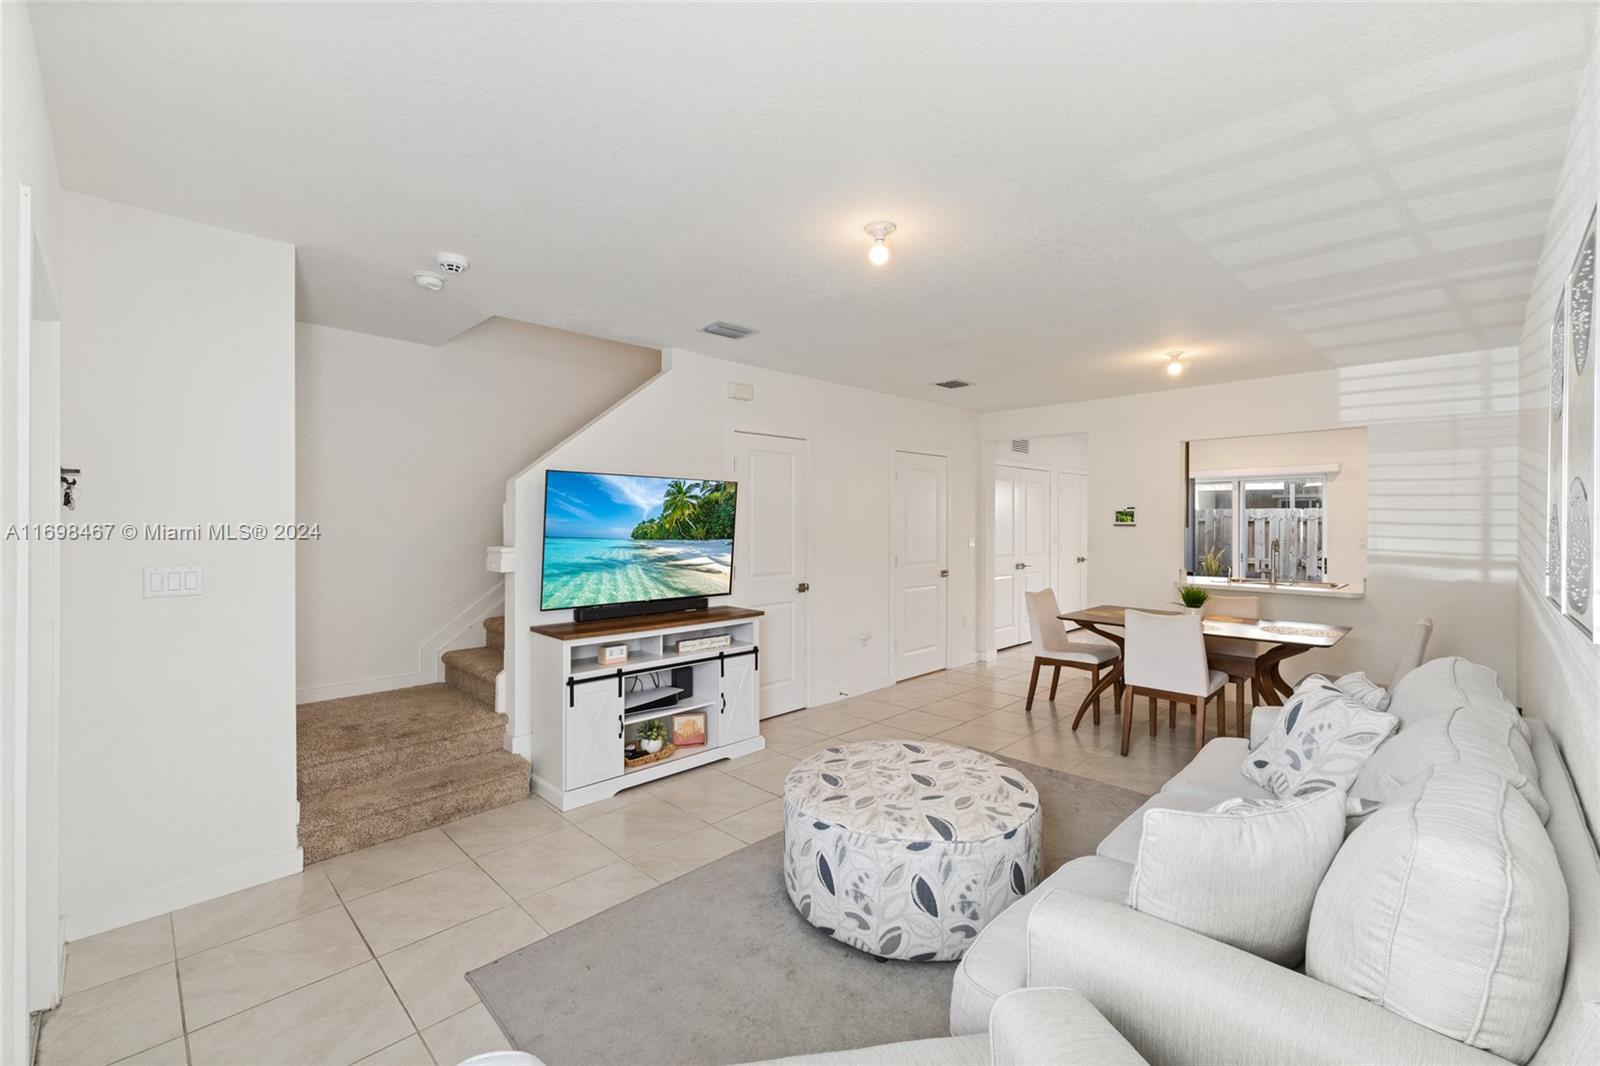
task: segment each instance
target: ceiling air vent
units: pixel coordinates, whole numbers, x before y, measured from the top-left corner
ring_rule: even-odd
[[[1013,439],[1011,442],[1011,451],[1015,454],[1027,455],[1030,451],[1030,441],[1027,439]]]
[[[938,387],[952,390],[970,387],[972,383],[959,379],[951,379],[934,383]]]
[[[754,329],[722,321],[716,321],[701,328],[703,332],[733,340],[743,339],[759,331]]]

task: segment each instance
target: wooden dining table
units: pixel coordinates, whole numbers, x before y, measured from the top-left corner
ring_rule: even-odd
[[[1313,649],[1333,647],[1351,631],[1350,627],[1317,622],[1271,619],[1253,619],[1217,614],[1201,618],[1210,666],[1238,677],[1252,677],[1258,702],[1279,706],[1294,689],[1281,677],[1280,666],[1286,659]],[[1059,618],[1113,642],[1121,650],[1124,644],[1122,631],[1128,610],[1170,615],[1180,612],[1110,605],[1102,605],[1060,614]],[[1074,719],[1074,729],[1085,713],[1109,687],[1120,693],[1124,663],[1120,655],[1111,670],[1105,672],[1083,701]]]

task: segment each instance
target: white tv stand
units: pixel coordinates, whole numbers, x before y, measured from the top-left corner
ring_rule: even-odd
[[[766,747],[759,730],[759,611],[732,606],[624,618],[533,626],[534,715],[532,768],[535,793],[564,811],[612,797],[625,789],[714,761],[751,754]],[[624,765],[625,738],[646,721],[696,711],[706,713],[706,744],[681,748],[671,757],[629,769]],[[727,647],[679,652],[676,647],[679,640],[722,634],[732,637]],[[600,647],[625,643],[629,649],[627,663],[606,666],[598,662]],[[654,709],[634,709],[647,700],[649,688],[660,688],[666,696],[678,695],[677,705]]]

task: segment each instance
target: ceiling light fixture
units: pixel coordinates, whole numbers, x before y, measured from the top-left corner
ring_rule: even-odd
[[[416,271],[413,275],[414,282],[418,287],[431,292],[437,292],[443,290],[445,283],[444,278],[437,274],[424,271]]]
[[[1181,350],[1167,352],[1166,354],[1169,360],[1166,370],[1169,375],[1175,377],[1181,375],[1184,369],[1181,360],[1185,352]]]
[[[887,237],[897,229],[896,223],[888,221],[878,221],[867,224],[864,228],[865,232],[873,238],[873,243],[869,249],[868,256],[869,262],[876,266],[882,266],[888,263],[891,257],[891,252],[886,242]]]

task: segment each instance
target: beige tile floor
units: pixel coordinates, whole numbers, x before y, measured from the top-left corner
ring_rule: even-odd
[[[1141,705],[1129,758],[1119,757],[1118,720],[1107,697],[1101,725],[1070,730],[1071,717],[1087,687],[1084,674],[1064,670],[1059,698],[1022,711],[1030,660],[1020,648],[989,664],[942,672],[876,692],[764,721],[765,752],[689,771],[564,815],[536,798],[313,865],[299,874],[67,945],[64,1002],[44,1021],[39,1066],[123,1063],[410,1063],[447,1065],[507,1044],[464,976],[466,972],[780,830],[783,777],[800,758],[840,739],[932,737],[1151,793],[1193,756],[1190,719],[1180,711],[1179,729],[1149,738]]]

